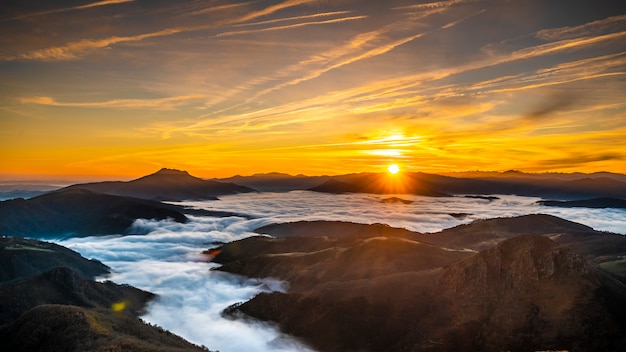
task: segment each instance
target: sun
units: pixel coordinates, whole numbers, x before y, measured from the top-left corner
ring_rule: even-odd
[[[390,164],[387,169],[389,173],[393,174],[397,174],[400,170],[399,166],[396,164]]]

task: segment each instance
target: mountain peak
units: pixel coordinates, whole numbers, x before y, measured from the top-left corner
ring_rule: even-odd
[[[161,169],[152,175],[174,176],[191,176],[187,171],[175,169],[163,168]]]

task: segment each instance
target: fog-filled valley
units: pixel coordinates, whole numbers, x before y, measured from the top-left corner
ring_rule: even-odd
[[[218,200],[170,203],[201,209],[235,213],[239,216],[216,217],[191,215],[186,223],[138,219],[127,232],[137,235],[117,235],[63,239],[55,241],[89,258],[96,258],[112,268],[113,274],[105,278],[118,283],[128,284],[159,295],[149,305],[142,319],[171,331],[196,344],[220,351],[279,351],[310,350],[306,345],[281,333],[272,325],[247,318],[222,317],[222,311],[231,305],[249,300],[260,292],[288,290],[288,283],[271,278],[263,279],[252,279],[213,270],[218,264],[208,262],[209,258],[203,251],[225,243],[255,235],[252,231],[268,224],[310,220],[332,220],[368,224],[379,223],[423,233],[432,233],[477,220],[540,213],[553,215],[589,226],[596,230],[625,234],[626,230],[626,212],[622,209],[560,208],[537,205],[539,198],[499,195],[488,197],[428,197],[409,195],[329,194],[304,191],[294,191],[286,193],[252,193],[220,196]]]

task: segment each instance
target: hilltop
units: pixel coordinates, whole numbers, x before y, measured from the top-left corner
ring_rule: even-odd
[[[77,184],[66,187],[60,190],[86,189],[95,192],[121,196],[126,196],[144,199],[164,201],[205,200],[216,200],[217,196],[231,194],[254,192],[255,190],[248,187],[238,185],[231,183],[220,182],[212,180],[204,180],[190,175],[189,172],[172,169],[163,168],[155,173],[130,181],[114,181],[90,183]]]
[[[181,212],[182,208],[148,200],[97,193],[82,189],[66,189],[61,191],[46,194],[26,200],[22,199],[17,199],[0,202],[0,234],[6,236],[49,238],[111,234],[122,234],[139,218],[160,220],[169,219],[179,222],[187,222],[187,217]]]

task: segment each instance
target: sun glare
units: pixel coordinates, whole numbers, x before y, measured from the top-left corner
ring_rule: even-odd
[[[396,164],[390,164],[387,169],[392,174],[397,174],[400,170],[399,166]]]

